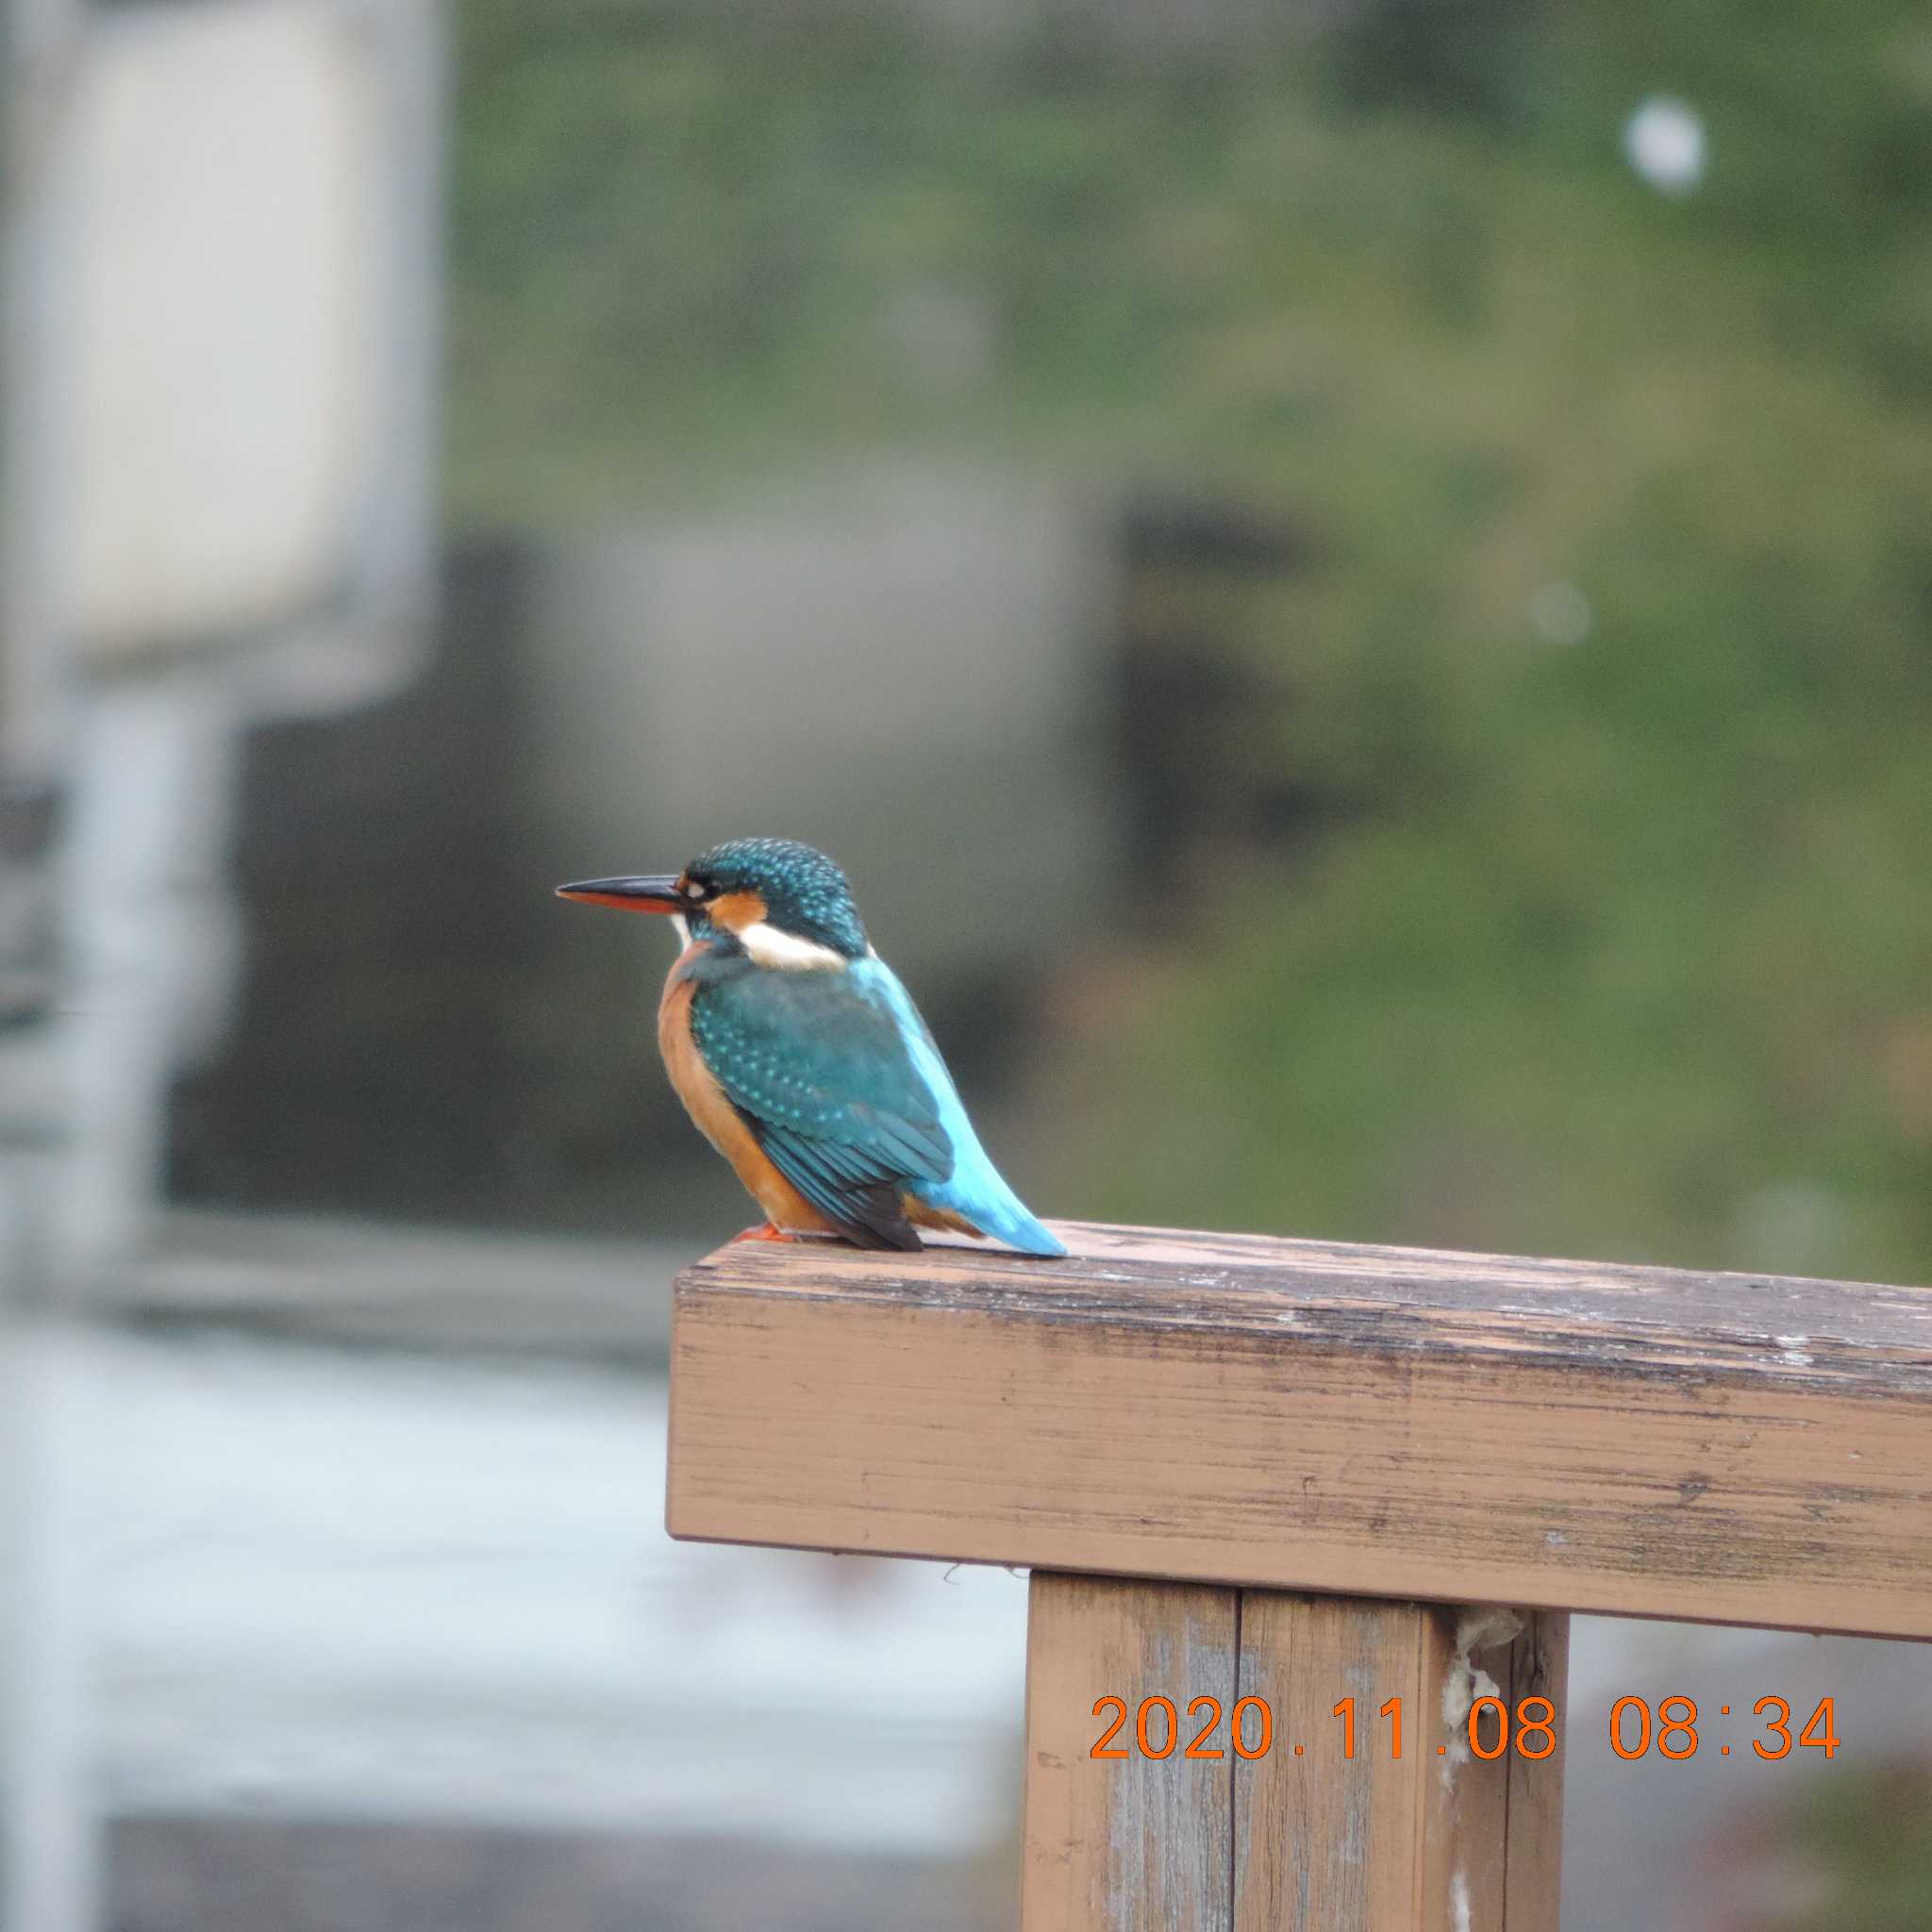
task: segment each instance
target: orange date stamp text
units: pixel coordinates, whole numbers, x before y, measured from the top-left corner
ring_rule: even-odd
[[[1698,1702],[1679,1693],[1652,1704],[1636,1695],[1620,1696],[1609,1708],[1606,1732],[1611,1751],[1623,1760],[1690,1758],[1707,1748],[1731,1757],[1734,1742],[1762,1759],[1776,1761],[1803,1749],[1817,1749],[1829,1760],[1840,1746],[1832,1697],[1823,1698],[1796,1731],[1790,1705],[1779,1695],[1763,1695],[1751,1707],[1749,1726],[1724,1703],[1701,1731]],[[1107,1722],[1089,1751],[1092,1759],[1224,1759],[1229,1754],[1251,1762],[1278,1748],[1304,1757],[1312,1740],[1277,1739],[1274,1710],[1264,1697],[1243,1695],[1227,1709],[1217,1696],[1199,1695],[1181,1706],[1164,1694],[1142,1698],[1135,1707],[1118,1694],[1096,1699],[1091,1715]],[[1490,1761],[1510,1753],[1533,1762],[1550,1757],[1557,1750],[1559,1727],[1551,1699],[1531,1694],[1510,1706],[1496,1695],[1475,1697],[1459,1736],[1432,1743],[1433,1756],[1468,1755]],[[1345,1695],[1329,1713],[1338,1724],[1326,1741],[1347,1761],[1363,1750],[1385,1750],[1392,1758],[1402,1758],[1406,1743],[1404,1699],[1392,1695],[1370,1713]]]

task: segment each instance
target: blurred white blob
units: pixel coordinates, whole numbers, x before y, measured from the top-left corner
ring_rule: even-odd
[[[1534,628],[1548,641],[1572,645],[1582,643],[1591,632],[1592,614],[1588,599],[1574,583],[1558,580],[1541,585],[1529,598],[1528,614]]]
[[[1706,170],[1707,147],[1704,119],[1685,102],[1666,95],[1652,95],[1641,102],[1624,125],[1624,149],[1630,165],[1651,186],[1668,194],[1684,194],[1699,187]]]
[[[372,229],[383,214],[372,137],[368,48],[341,17],[297,0],[271,5],[125,8],[87,42],[66,126],[80,230],[60,301],[71,321],[75,441],[63,509],[69,608],[91,643],[125,651],[152,637],[196,638],[275,621],[326,591],[349,544],[361,470],[376,428]]]
[[[1742,1266],[1790,1272],[1825,1273],[1844,1255],[1854,1224],[1846,1202],[1816,1181],[1799,1180],[1760,1189],[1744,1198],[1737,1209],[1732,1249]],[[1789,1362],[1804,1353],[1805,1336],[1777,1336]]]

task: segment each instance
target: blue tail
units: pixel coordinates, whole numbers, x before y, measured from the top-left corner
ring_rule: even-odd
[[[953,1178],[943,1185],[915,1184],[910,1191],[924,1203],[957,1212],[984,1234],[1023,1254],[1041,1257],[1063,1257],[1067,1252],[1063,1244],[1023,1205],[974,1141],[973,1149],[978,1169],[977,1185],[961,1186],[963,1161],[957,1165]]]
[[[955,1152],[953,1171],[943,1181],[914,1180],[907,1190],[928,1206],[956,1213],[988,1236],[1023,1254],[1046,1257],[1064,1257],[1066,1247],[1029,1211],[994,1167],[978,1140],[937,1045],[902,984],[881,959],[872,957],[854,964],[851,974],[877,993],[893,1014],[918,1070],[936,1098],[941,1121]]]

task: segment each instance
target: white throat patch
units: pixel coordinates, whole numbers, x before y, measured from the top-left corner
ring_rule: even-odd
[[[761,967],[784,971],[844,969],[848,963],[844,957],[829,946],[783,931],[763,921],[737,929],[736,935],[749,956]]]

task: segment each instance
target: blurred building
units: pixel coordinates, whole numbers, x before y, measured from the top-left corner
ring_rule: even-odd
[[[420,650],[432,586],[441,67],[437,14],[418,0],[337,6],[288,0],[113,8],[20,0],[6,12],[6,475],[0,506],[0,1250],[8,1308],[75,1309],[95,1270],[138,1254],[152,1232],[171,1080],[220,1037],[241,960],[225,867],[239,740],[254,720],[359,703],[404,676]],[[54,1455],[67,1418],[66,1346],[58,1328],[9,1326],[9,1467],[22,1474],[3,1527],[15,1591],[4,1677],[6,1921],[10,1928],[70,1932],[95,1918],[95,1812],[79,1551],[92,1510]]]
[[[247,4],[117,8],[17,5],[10,15],[7,592],[1,634],[8,794],[42,801],[45,831],[38,925],[63,957],[62,1008],[31,1048],[16,1041],[15,1086],[43,1092],[71,1145],[48,1226],[55,1269],[123,1251],[137,1239],[160,1160],[160,1109],[172,1072],[215,1040],[239,961],[225,870],[240,737],[260,718],[358,705],[403,678],[420,656],[432,602],[441,74],[437,16],[418,0],[339,6],[251,0]]]

